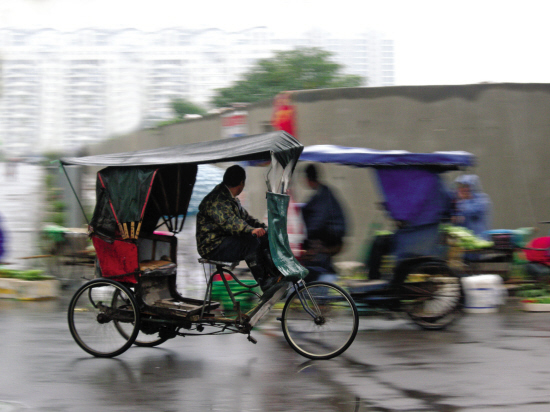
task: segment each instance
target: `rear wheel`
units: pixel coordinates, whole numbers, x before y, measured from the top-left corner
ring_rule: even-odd
[[[313,282],[292,293],[284,306],[282,314],[282,327],[285,338],[291,347],[301,355],[311,359],[330,359],[343,353],[352,343],[357,333],[359,322],[358,311],[351,297],[339,286],[326,282]]]
[[[435,330],[444,328],[461,316],[464,300],[464,296],[460,278],[454,272],[450,267],[443,262],[424,262],[412,267],[409,271],[402,286],[401,297],[402,306],[413,322],[425,329]]]
[[[136,301],[131,291],[123,285],[110,279],[94,279],[78,289],[69,303],[68,317],[69,329],[76,342],[82,349],[96,357],[114,357],[126,351],[133,343],[139,331],[140,315]],[[120,325],[124,325],[125,334],[120,333],[119,329]]]
[[[156,328],[151,330],[147,330],[148,333],[144,333],[143,328],[147,328],[150,329],[146,320],[142,318],[140,322],[140,327],[142,329],[138,334],[134,342],[135,346],[146,347],[155,347],[167,341],[168,337],[162,337],[159,335],[160,331]],[[114,320],[114,324],[118,331],[124,338],[129,339],[133,330],[133,325],[127,323]],[[113,302],[112,306],[117,308],[119,307],[123,308],[129,306],[128,296],[121,293],[118,289],[113,296]]]

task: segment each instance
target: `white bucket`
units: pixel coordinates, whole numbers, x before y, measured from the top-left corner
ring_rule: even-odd
[[[502,277],[494,274],[486,274],[467,277],[462,278],[462,282],[465,294],[465,311],[471,313],[490,313],[498,311],[498,306],[504,304],[507,292],[503,285]]]

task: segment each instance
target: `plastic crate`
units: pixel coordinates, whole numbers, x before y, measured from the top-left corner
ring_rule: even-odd
[[[229,312],[234,310],[232,301],[222,280],[212,282],[212,300],[220,302],[224,311]],[[240,303],[241,311],[246,312],[252,309],[256,305],[257,297],[251,293],[244,293],[239,295],[235,296],[235,300]],[[233,294],[246,290],[247,288],[238,284],[235,280],[228,280],[229,286]],[[247,285],[252,285],[256,284],[256,280],[241,280],[241,282]],[[253,291],[258,291],[258,288],[254,288]]]

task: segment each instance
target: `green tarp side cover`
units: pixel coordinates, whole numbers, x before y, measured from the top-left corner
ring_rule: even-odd
[[[121,224],[134,224],[137,237],[140,227],[146,234],[155,231],[159,219],[163,219],[171,232],[177,232],[181,230],[187,211],[197,172],[197,165],[179,164],[177,165],[126,167],[107,167],[98,172],[96,186],[96,205],[91,225],[97,233],[109,237],[114,237],[117,226],[122,230]]]
[[[98,199],[98,203],[104,203],[104,207],[110,208],[108,202],[110,199],[120,222],[137,222],[141,220],[143,208],[146,202],[147,195],[156,169],[151,167],[146,168],[138,168],[129,170],[124,173],[120,173],[118,168],[110,168],[102,170],[99,174],[96,189],[96,194]],[[101,183],[105,183],[105,188]],[[127,188],[132,188],[131,192]]]
[[[283,194],[279,194],[268,192],[267,195],[268,221],[269,231],[268,231],[270,251],[273,262],[281,274],[285,276],[287,280],[297,281],[306,277],[309,271],[302,266],[296,259],[293,254],[290,247],[287,231],[287,213],[290,196]]]
[[[109,166],[143,166],[177,164],[199,164],[236,161],[265,160],[270,160],[272,152],[280,164],[284,167],[293,159],[297,160],[304,147],[291,135],[283,131],[275,131],[268,133],[209,141],[197,143],[139,151],[81,157],[61,158],[60,162],[64,165]]]

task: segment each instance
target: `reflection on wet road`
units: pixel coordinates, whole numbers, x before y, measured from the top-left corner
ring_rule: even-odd
[[[48,302],[0,302],[0,328],[11,333],[0,342],[1,359],[0,400],[7,402],[19,402],[40,411],[129,411],[174,410],[267,411],[356,411],[356,397],[343,386],[332,380],[330,373],[313,362],[307,362],[292,351],[279,334],[255,332],[259,342],[256,346],[249,343],[244,335],[213,336],[176,338],[156,348],[144,348],[134,347],[118,358],[110,359],[93,358],[84,352],[75,344],[67,330],[65,318],[66,300]]]
[[[272,317],[252,334],[259,340],[257,345],[250,344],[244,335],[181,337],[169,341],[156,348],[133,347],[116,359],[99,359],[89,356],[74,343],[66,325],[66,307],[69,299],[65,297],[57,301],[35,302],[0,301],[0,328],[4,331],[0,346],[0,402],[0,412],[19,403],[39,411],[149,411],[153,410],[294,411],[547,411],[550,401],[547,385],[550,363],[546,355],[550,341],[550,314],[525,314],[513,307],[513,302],[499,313],[467,316],[447,331],[431,332],[418,329],[406,319],[361,318],[362,325],[357,340],[344,355],[329,361],[308,361],[292,351],[282,336],[278,322]]]

